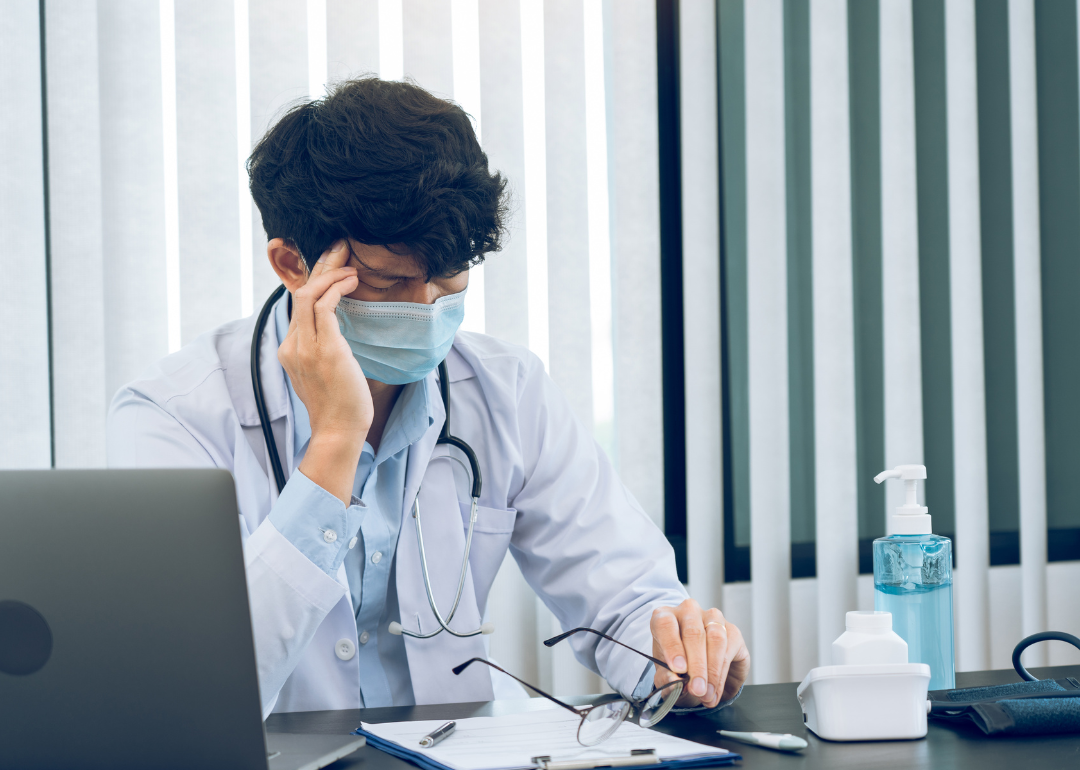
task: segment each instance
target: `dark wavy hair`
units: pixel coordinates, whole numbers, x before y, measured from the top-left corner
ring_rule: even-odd
[[[428,279],[455,274],[483,261],[486,253],[500,250],[507,209],[506,181],[498,172],[492,173],[467,115],[457,104],[437,98],[413,83],[366,77],[337,83],[325,98],[296,104],[259,140],[247,162],[251,193],[260,212],[268,239],[282,237],[297,247],[310,267],[337,238],[349,237],[364,244],[381,245],[416,259]]]

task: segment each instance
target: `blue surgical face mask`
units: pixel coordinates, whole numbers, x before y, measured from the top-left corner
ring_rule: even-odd
[[[341,331],[366,377],[388,384],[406,384],[420,380],[436,368],[445,357],[463,320],[466,289],[459,293],[442,297],[431,305],[401,302],[367,302],[343,297],[339,302],[336,313]]]

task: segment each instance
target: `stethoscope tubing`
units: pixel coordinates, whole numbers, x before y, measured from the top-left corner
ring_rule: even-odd
[[[462,564],[454,601],[451,609],[444,620],[436,605],[429,576],[420,518],[419,489],[414,500],[412,514],[415,524],[422,576],[429,605],[440,627],[434,631],[424,634],[404,629],[399,622],[390,625],[397,633],[419,639],[431,638],[444,631],[456,637],[465,638],[491,632],[491,626],[486,624],[471,632],[458,632],[448,626],[459,605],[467,572],[475,523],[477,519],[477,508],[482,489],[482,480],[478,461],[474,452],[467,442],[449,433],[450,413],[449,378],[445,359],[438,366],[440,393],[444,406],[445,418],[437,443],[457,447],[468,459],[472,477],[470,518]],[[279,496],[283,491],[286,483],[286,478],[269,418],[262,387],[260,363],[261,338],[273,307],[287,289],[281,284],[270,295],[261,309],[255,325],[251,346],[251,374],[254,399]],[[456,457],[451,459],[461,463]]]
[[[271,294],[262,307],[256,322],[252,340],[250,354],[252,385],[255,403],[269,457],[270,463],[279,495],[283,492],[286,480],[265,402],[262,386],[260,362],[261,340],[267,321],[274,305],[287,289],[284,285],[280,285]]]
[[[458,632],[448,626],[458,607],[465,580],[474,527],[477,517],[477,498],[472,498],[469,528],[468,529],[464,556],[454,601],[450,611],[445,619],[441,616],[434,598],[428,573],[426,556],[420,519],[419,491],[414,501],[412,514],[415,524],[421,568],[428,602],[440,628],[426,634],[411,631],[401,628],[401,633],[413,638],[424,639],[433,637],[445,630],[452,635],[463,639],[483,633],[483,626],[472,632]]]

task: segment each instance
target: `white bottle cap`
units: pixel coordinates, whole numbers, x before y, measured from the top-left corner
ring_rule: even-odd
[[[846,615],[846,630],[854,632],[871,633],[892,631],[892,617],[890,612],[878,611],[848,611]]]
[[[926,507],[917,503],[917,481],[927,479],[926,467],[922,465],[901,465],[891,470],[884,471],[876,476],[874,480],[879,484],[890,478],[902,479],[905,483],[905,505],[897,507],[890,520],[891,534],[908,535],[931,534],[931,518]]]

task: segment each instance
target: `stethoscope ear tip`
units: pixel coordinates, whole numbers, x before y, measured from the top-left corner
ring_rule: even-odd
[[[493,623],[485,623],[480,627],[480,631],[482,635],[489,635],[494,633],[495,627]]]
[[[388,629],[389,633],[396,636],[401,636],[403,632],[403,629],[400,623],[396,622],[390,622]]]

